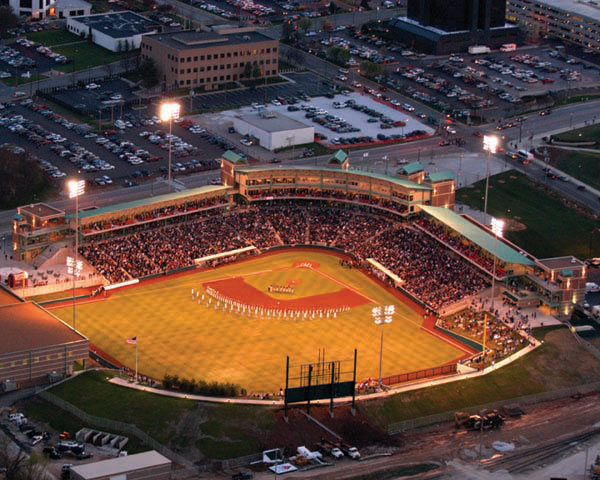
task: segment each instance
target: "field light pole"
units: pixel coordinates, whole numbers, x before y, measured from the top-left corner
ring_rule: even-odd
[[[503,220],[492,218],[491,223],[491,228],[495,238],[494,245],[494,256],[492,276],[492,285],[490,297],[490,308],[491,314],[493,314],[494,308],[495,281],[497,258],[497,251],[498,237],[503,237],[503,231],[505,223]],[[486,345],[487,335],[487,316],[485,316],[483,338],[483,367],[485,368]]]
[[[490,160],[491,154],[496,154],[499,141],[498,137],[493,135],[487,136],[487,135],[483,137],[483,147],[484,151],[487,151],[486,176],[485,196],[484,205],[484,222],[487,227],[487,219],[488,193],[489,187],[490,165]]]
[[[85,193],[85,180],[72,180],[68,182],[69,198],[75,198],[75,253],[74,258],[67,257],[67,269],[68,273],[73,275],[73,328],[76,329],[76,303],[75,299],[76,293],[76,279],[82,270],[82,262],[77,260],[78,256],[78,198]]]
[[[383,389],[382,388],[382,358],[383,352],[384,332],[384,328],[385,324],[392,323],[392,317],[395,312],[395,305],[387,305],[383,307],[379,306],[372,309],[372,315],[374,319],[374,324],[382,326],[381,332],[380,353],[379,380],[379,390]]]
[[[171,169],[172,151],[172,119],[179,119],[180,108],[180,104],[174,102],[170,103],[162,103],[160,107],[160,115],[161,121],[169,121],[169,131],[168,154],[168,185],[171,189],[171,181],[172,173]]]

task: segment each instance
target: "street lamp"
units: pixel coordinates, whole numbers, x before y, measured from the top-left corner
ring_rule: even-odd
[[[494,245],[494,258],[492,274],[492,285],[490,297],[490,309],[492,315],[494,311],[495,278],[496,272],[497,253],[497,249],[498,237],[503,237],[503,231],[505,223],[503,220],[492,218],[491,221],[491,228],[495,238]],[[483,366],[485,369],[486,342],[487,336],[487,315],[484,322],[483,343]]]
[[[384,332],[384,328],[385,324],[392,323],[392,317],[395,312],[395,305],[387,305],[383,307],[379,306],[373,307],[372,311],[372,315],[374,319],[374,324],[382,326],[381,332],[380,355],[379,378],[379,389],[382,390],[382,356],[383,352]]]
[[[73,328],[76,329],[76,304],[75,300],[76,292],[76,279],[80,272],[81,272],[82,262],[77,260],[78,252],[78,238],[79,234],[78,223],[78,198],[85,193],[85,180],[72,180],[67,183],[69,194],[69,198],[75,198],[75,254],[74,258],[67,257],[67,272],[73,275]]]
[[[487,151],[486,176],[485,196],[484,205],[484,222],[487,226],[487,216],[488,194],[489,187],[490,165],[490,158],[491,154],[496,154],[499,141],[498,136],[488,135],[483,136],[483,147],[484,151]]]
[[[169,122],[169,132],[168,155],[168,184],[171,188],[171,180],[172,172],[171,174],[172,142],[172,120],[179,118],[180,108],[180,104],[173,102],[171,103],[162,103],[160,107],[160,120]]]

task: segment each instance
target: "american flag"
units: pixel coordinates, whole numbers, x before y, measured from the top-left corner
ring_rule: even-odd
[[[136,345],[137,343],[137,336],[134,337],[126,339],[126,343],[130,345]]]

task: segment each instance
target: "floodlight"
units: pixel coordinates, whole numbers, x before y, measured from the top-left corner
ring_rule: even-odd
[[[503,231],[505,224],[506,223],[502,220],[494,218],[491,219],[491,229],[494,234],[499,237],[503,237]]]
[[[483,137],[483,149],[491,154],[496,154],[499,141],[498,137],[493,135],[487,135]]]
[[[67,185],[69,193],[69,198],[75,198],[85,193],[85,180],[72,180],[68,181]]]
[[[160,119],[163,121],[167,121],[179,118],[180,108],[180,104],[176,103],[163,103],[160,107]]]

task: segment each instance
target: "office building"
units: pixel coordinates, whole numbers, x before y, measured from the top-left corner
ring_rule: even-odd
[[[507,24],[505,19],[506,7],[506,0],[455,0],[451,2],[444,0],[409,0],[406,17],[400,17],[390,21],[390,25],[397,33],[400,41],[412,48],[435,54],[443,54],[467,50],[470,45],[486,45],[492,48],[496,48],[505,43],[516,43],[519,37],[518,29],[513,25]]]
[[[260,78],[276,76],[278,72],[278,58],[279,42],[251,29],[237,28],[214,31],[186,31],[143,36],[141,49],[142,58],[152,58],[160,71],[162,83],[168,88],[187,87],[205,90],[215,90],[221,85],[246,79],[259,78],[254,75],[257,66],[260,71]],[[248,75],[247,64],[251,65],[252,73]]]
[[[534,36],[551,36],[567,42],[579,45],[585,48],[600,51],[600,2],[588,2],[565,0],[507,0],[507,20],[524,26]]]
[[[43,19],[54,14],[54,8],[55,0],[9,0],[9,5],[17,16],[22,16],[37,19]]]

